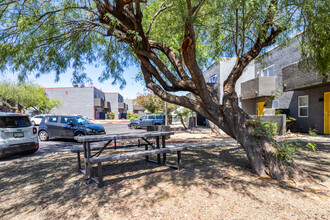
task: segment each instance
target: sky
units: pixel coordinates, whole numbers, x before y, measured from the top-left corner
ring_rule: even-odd
[[[105,81],[101,84],[98,80],[98,78],[101,74],[103,68],[96,68],[92,65],[87,65],[85,72],[88,76],[88,77],[92,79],[93,85],[86,84],[85,86],[93,86],[105,92],[117,92],[121,94],[125,98],[134,99],[140,94],[145,93],[145,85],[141,82],[136,82],[135,77],[139,71],[138,67],[133,66],[129,66],[124,71],[124,77],[127,83],[125,87],[121,90],[119,85],[112,85],[112,79]],[[39,85],[44,88],[51,87],[73,87],[71,80],[72,76],[72,71],[68,70],[65,74],[60,75],[60,81],[55,82],[55,73],[45,74],[41,75],[37,80],[34,75],[29,75],[29,80]],[[17,81],[17,74],[8,71],[3,74],[3,78],[6,80]]]

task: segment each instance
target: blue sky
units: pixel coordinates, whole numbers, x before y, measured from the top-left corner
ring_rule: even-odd
[[[144,93],[145,87],[142,82],[136,82],[135,78],[140,69],[134,66],[129,66],[124,72],[124,77],[128,84],[121,90],[119,85],[112,85],[112,80],[105,81],[101,84],[98,80],[98,78],[102,72],[102,68],[96,68],[92,65],[88,65],[84,72],[87,73],[88,77],[92,79],[94,86],[104,92],[119,92],[124,98],[128,98],[133,99],[137,97],[138,93]],[[55,82],[55,74],[53,73],[41,75],[42,76],[36,79],[34,75],[31,74],[28,79],[36,83],[42,87],[72,87],[71,77],[72,79],[72,71],[67,71],[66,73],[61,75],[59,82]],[[2,79],[17,81],[17,75],[12,72],[6,71],[8,72],[4,73]],[[86,84],[87,87],[91,85]]]

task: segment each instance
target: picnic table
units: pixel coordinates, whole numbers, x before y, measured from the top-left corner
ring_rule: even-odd
[[[126,133],[101,135],[80,136],[75,139],[84,146],[81,148],[75,148],[71,149],[71,152],[77,153],[78,166],[78,170],[85,175],[85,177],[89,182],[94,181],[102,188],[103,185],[102,162],[113,161],[141,157],[145,157],[147,162],[153,162],[162,165],[166,165],[176,169],[180,169],[181,151],[188,149],[185,147],[166,147],[166,136],[173,135],[175,132],[154,131],[152,132]],[[101,156],[102,153],[110,149],[114,150],[124,148],[133,148],[140,147],[144,146],[145,151],[139,151]],[[177,152],[177,166],[170,164],[166,164],[166,154]],[[98,179],[94,176],[92,164],[98,164],[97,169]],[[122,141],[125,140],[134,140],[133,143],[125,144],[118,144],[118,141]],[[84,169],[82,169],[80,155],[83,151],[83,158]],[[91,143],[101,142],[105,143],[98,146],[91,146]],[[152,160],[148,158],[152,155],[157,155],[157,160]],[[161,153],[163,156],[163,160],[161,160]]]

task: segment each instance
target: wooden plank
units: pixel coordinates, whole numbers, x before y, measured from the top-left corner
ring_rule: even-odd
[[[142,142],[139,143],[141,144],[135,144],[119,145],[115,146],[117,147],[113,146],[107,146],[106,149],[119,149],[132,147],[148,145],[148,143]],[[81,147],[74,147],[76,148],[71,148],[70,151],[71,152],[73,153],[84,152],[84,149]],[[91,151],[101,150],[103,148],[103,144],[102,146],[91,146]]]
[[[112,140],[127,139],[139,138],[146,137],[153,137],[162,136],[173,135],[174,133],[175,132],[156,131],[154,131],[152,132],[131,133],[114,134],[100,135],[94,135],[80,136],[75,139],[79,142],[95,142]]]
[[[97,163],[109,161],[113,161],[120,160],[129,159],[147,156],[164,153],[171,153],[180,151],[187,150],[187,147],[173,147],[171,148],[165,148],[153,150],[146,151],[132,152],[121,154],[117,154],[113,155],[103,156],[95,158],[86,158],[85,160],[90,162],[91,163]]]

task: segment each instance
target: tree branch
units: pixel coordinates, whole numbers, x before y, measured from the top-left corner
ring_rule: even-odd
[[[165,5],[165,2],[163,2],[160,7],[158,11],[155,14],[151,20],[149,24],[148,28],[146,32],[146,37],[149,38],[149,33],[151,29],[151,27],[154,21],[160,13],[168,8],[169,8],[173,6],[173,2],[171,5],[167,6],[162,7],[164,6],[162,5]]]

